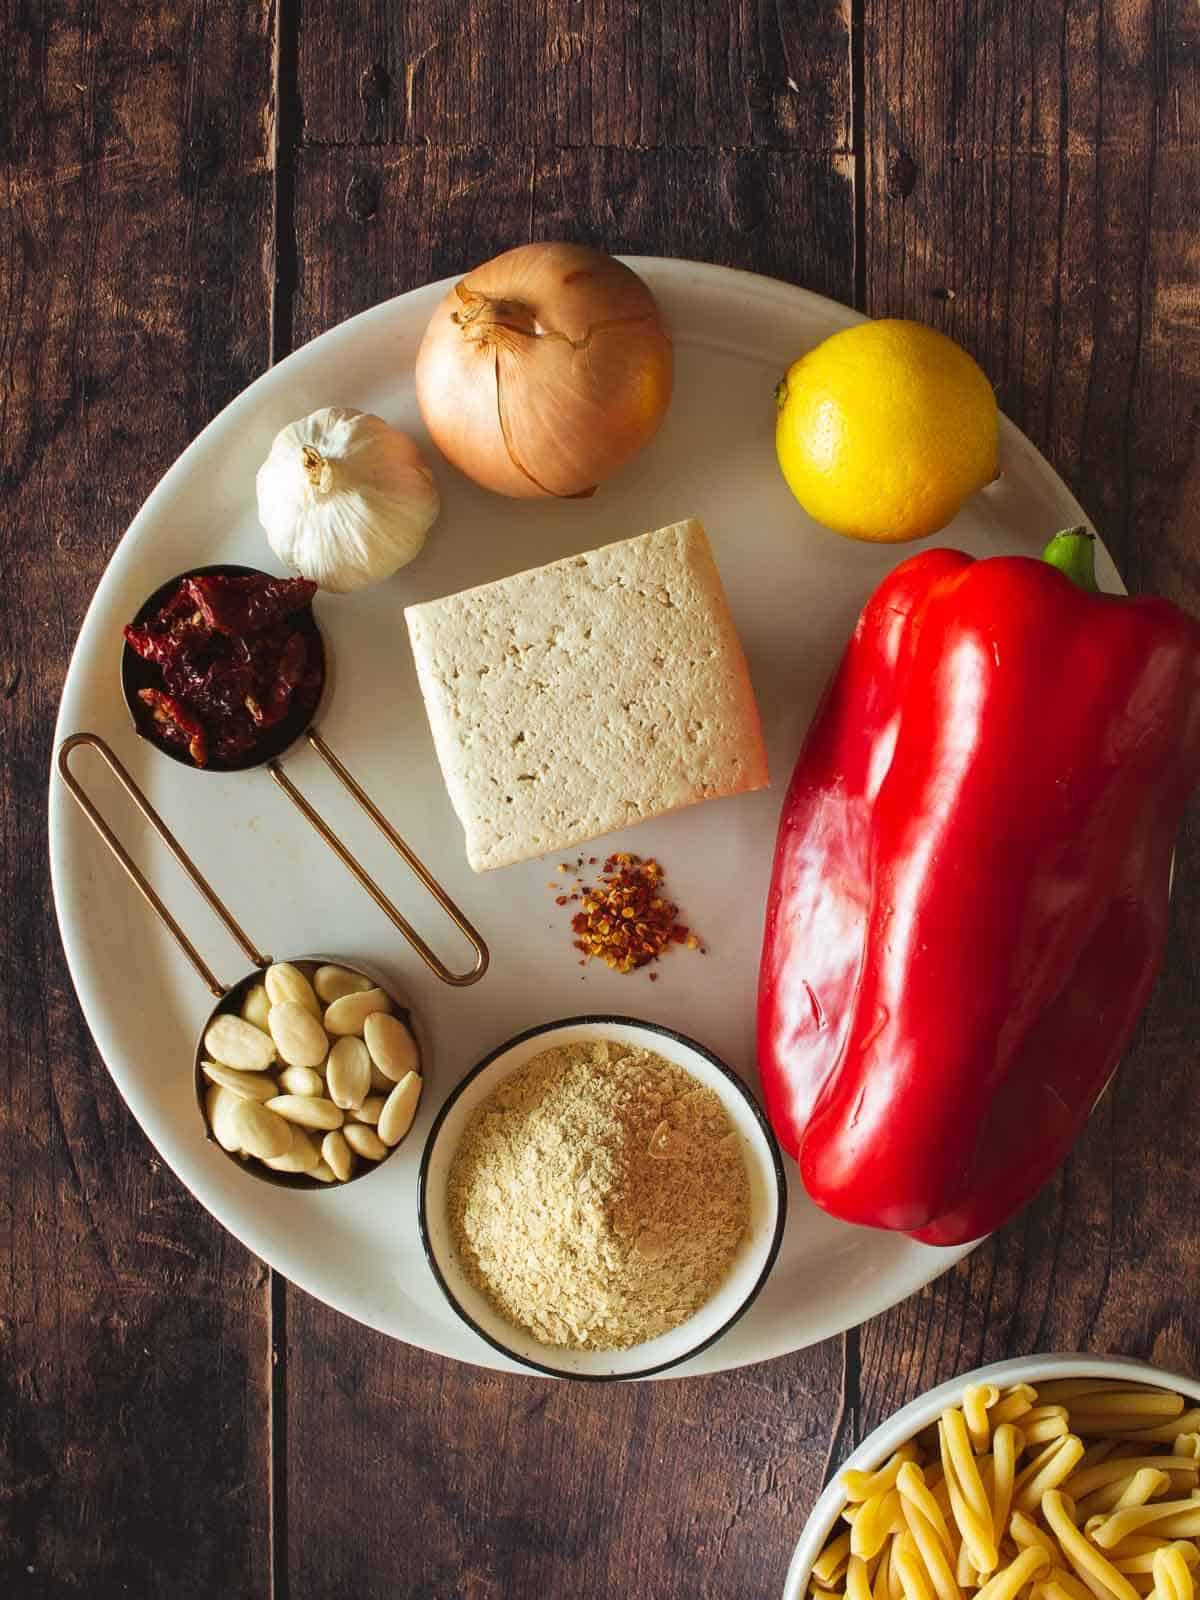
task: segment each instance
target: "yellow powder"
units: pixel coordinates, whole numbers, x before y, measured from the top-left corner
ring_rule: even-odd
[[[597,1350],[625,1348],[658,1336],[684,1321],[711,1297],[726,1275],[749,1221],[749,1186],[738,1138],[717,1095],[657,1053],[598,1040],[545,1050],[505,1081],[473,1113],[452,1163],[447,1194],[451,1227],[460,1262],[501,1315],[548,1345]]]

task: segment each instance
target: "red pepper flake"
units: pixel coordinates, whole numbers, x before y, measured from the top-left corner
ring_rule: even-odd
[[[583,962],[596,957],[612,969],[624,974],[658,960],[671,943],[702,950],[701,942],[688,926],[677,922],[678,908],[663,895],[664,870],[657,861],[622,852],[605,859],[599,882],[583,888],[582,909],[572,917],[573,946],[583,954]],[[557,897],[556,904],[579,899],[580,895]]]

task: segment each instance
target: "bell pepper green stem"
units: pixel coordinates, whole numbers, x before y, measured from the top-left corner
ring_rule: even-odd
[[[1065,576],[1083,590],[1094,593],[1100,592],[1095,573],[1095,535],[1080,525],[1058,532],[1042,551],[1042,558],[1063,572]]]

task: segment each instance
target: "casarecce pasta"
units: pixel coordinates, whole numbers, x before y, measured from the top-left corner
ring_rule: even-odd
[[[813,1566],[809,1600],[1144,1600],[1199,1600],[1195,1579],[1200,1567],[1200,1410],[1169,1390],[1114,1380],[1068,1379],[999,1388],[992,1384],[967,1387],[960,1406],[945,1408],[938,1420],[873,1472],[846,1472],[841,1481],[848,1497],[841,1526]]]

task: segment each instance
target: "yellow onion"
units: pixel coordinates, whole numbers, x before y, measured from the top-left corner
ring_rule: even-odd
[[[669,402],[672,383],[672,346],[649,287],[630,269],[604,252],[568,243],[538,243],[512,249],[467,274],[436,308],[415,362],[417,399],[429,433],[446,458],[474,481],[501,494],[522,498],[586,495],[641,450],[657,432]]]

